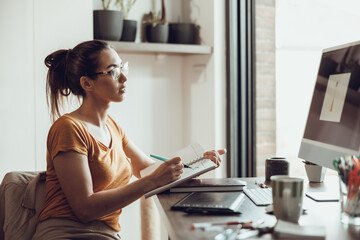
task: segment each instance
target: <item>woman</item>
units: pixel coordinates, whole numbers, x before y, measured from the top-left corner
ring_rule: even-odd
[[[119,219],[122,208],[133,202],[149,191],[180,178],[183,166],[179,157],[174,158],[162,164],[150,175],[140,179],[140,171],[153,163],[128,137],[124,132],[107,113],[111,102],[122,102],[126,93],[127,71],[127,64],[122,61],[116,52],[105,42],[95,40],[81,43],[71,50],[59,50],[46,57],[45,65],[49,68],[47,78],[48,95],[53,119],[59,117],[53,124],[48,133],[47,146],[47,164],[46,199],[43,209],[40,214],[36,232],[33,239],[72,239],[76,238],[93,239],[120,239],[117,234],[120,230]],[[72,93],[82,99],[81,106],[73,112],[61,116],[59,109],[62,97]],[[219,165],[221,160],[219,155],[225,153],[225,150],[207,152],[203,155]],[[133,174],[138,180],[131,183],[128,182]]]

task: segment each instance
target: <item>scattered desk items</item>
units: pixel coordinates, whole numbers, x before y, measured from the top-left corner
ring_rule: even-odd
[[[237,225],[241,225],[242,228],[251,228],[253,223],[252,221],[245,222],[235,221],[232,221],[228,222],[206,222],[194,223],[191,225],[191,229],[203,229],[203,230],[209,227],[214,226],[224,226]]]
[[[243,201],[244,201],[245,197],[244,193],[230,192],[193,192],[182,199],[172,206],[170,210],[179,210],[184,211],[190,214],[216,214],[223,215],[240,214],[239,210]]]
[[[338,192],[334,193],[330,192],[308,192],[304,194],[311,199],[318,202],[338,202],[339,200],[339,196]]]
[[[182,149],[173,155],[174,157],[179,156],[187,166],[191,168],[184,168],[180,179],[174,181],[170,183],[155,189],[145,194],[145,198],[147,198],[176,186],[189,180],[211,170],[215,169],[218,166],[211,160],[203,157],[204,150],[202,146],[198,143],[194,143]],[[147,176],[157,169],[162,162],[157,162],[144,169],[140,173],[141,177]],[[173,157],[168,157],[170,159]]]
[[[255,182],[256,186],[257,185],[261,188],[269,188],[268,184],[267,186],[266,183],[259,182]]]
[[[246,186],[246,182],[238,180],[234,178],[210,178],[206,179],[192,179],[188,181],[178,185],[170,189],[170,192],[200,192],[204,191],[206,192],[213,191],[217,192],[224,191],[242,191],[244,186]]]
[[[229,228],[224,231],[218,234],[214,237],[214,240],[231,240],[229,239],[234,240],[236,238],[236,234],[237,234],[234,229]]]
[[[228,228],[227,226],[223,225],[213,225],[215,226],[210,226],[203,228],[200,229],[204,231],[207,232],[221,232]]]
[[[251,238],[259,235],[260,233],[261,232],[257,229],[250,230],[246,229],[243,229],[239,230],[235,239],[237,240],[241,240]]]
[[[276,238],[285,239],[301,239],[324,240],[326,236],[326,228],[323,226],[313,226],[315,225],[307,226],[301,226],[298,224],[286,221],[280,220],[278,220],[276,225],[275,226],[274,230],[274,234]]]
[[[272,232],[274,228],[273,226],[267,226],[262,218],[259,220],[250,224],[245,228],[244,225],[237,225],[236,229],[232,228],[229,228],[219,234],[215,236],[214,240],[238,240],[247,239],[252,237],[259,236],[263,234]]]

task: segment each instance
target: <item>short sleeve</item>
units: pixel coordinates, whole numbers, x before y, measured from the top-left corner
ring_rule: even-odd
[[[47,143],[48,152],[50,155],[51,160],[53,160],[59,152],[64,151],[64,152],[69,151],[73,151],[77,152],[81,154],[88,155],[89,143],[88,139],[85,132],[83,128],[80,124],[75,122],[71,119],[63,116],[56,121],[50,129],[48,136]]]

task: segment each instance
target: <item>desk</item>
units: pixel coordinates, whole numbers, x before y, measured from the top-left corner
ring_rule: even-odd
[[[195,215],[189,215],[180,211],[170,211],[171,206],[189,193],[164,193],[158,195],[154,198],[161,217],[166,227],[171,240],[208,239],[212,239],[220,232],[207,232],[197,229],[191,231],[191,224],[195,222],[241,221],[264,219],[266,223],[270,225],[276,223],[276,219],[273,215],[265,214],[265,207],[257,207],[250,199],[246,198],[241,207],[242,214],[233,216],[217,216]],[[300,217],[299,224],[304,226],[307,225],[322,225],[326,227],[326,240],[353,239],[360,239],[360,227],[354,227],[345,225],[340,222],[340,202],[316,202],[304,195],[303,207],[307,209],[308,213]],[[338,191],[339,185],[337,176],[325,176],[325,183],[309,183],[306,177],[304,180],[304,186],[305,192],[316,191]],[[240,178],[240,180],[246,181],[248,187],[258,187],[254,182],[264,182],[264,178]],[[272,234],[265,234],[260,239],[273,239]]]

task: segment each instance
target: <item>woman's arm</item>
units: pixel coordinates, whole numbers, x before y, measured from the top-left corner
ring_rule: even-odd
[[[138,178],[140,178],[140,171],[145,168],[149,166],[155,162],[152,160],[140,149],[130,140],[129,141],[127,145],[126,145],[124,149],[125,153],[131,160],[132,165],[133,169],[133,174]]]
[[[70,205],[76,216],[83,222],[90,222],[124,207],[136,200],[146,193],[158,187],[166,184],[180,178],[183,167],[180,158],[174,158],[160,165],[158,169],[152,174],[126,185],[115,189],[102,191],[94,193],[93,190],[92,179],[88,163],[87,156],[81,154],[73,151],[61,152],[53,160],[56,173],[61,186]],[[139,162],[139,167],[146,163]]]

